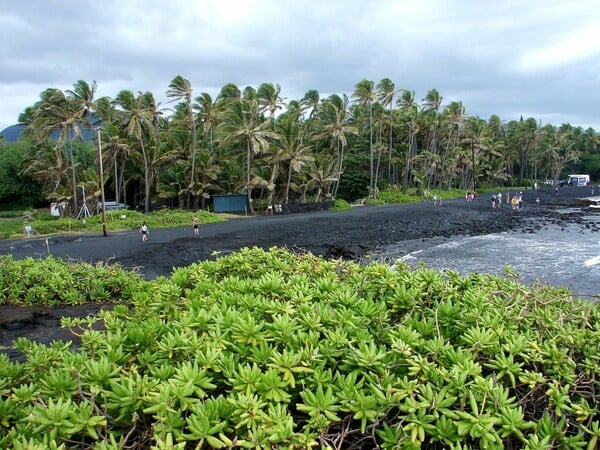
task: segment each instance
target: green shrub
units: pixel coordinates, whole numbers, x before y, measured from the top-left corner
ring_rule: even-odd
[[[59,342],[47,347],[22,339],[14,344],[24,356],[23,362],[12,362],[0,354],[0,448],[59,448],[100,448],[147,447],[160,448],[427,448],[596,448],[599,430],[597,365],[600,361],[600,304],[573,299],[567,290],[540,286],[528,288],[511,279],[479,274],[463,277],[452,271],[444,274],[423,268],[411,272],[406,266],[362,265],[326,260],[307,254],[298,256],[283,250],[244,249],[238,253],[173,271],[172,278],[140,283],[129,302],[101,315],[106,331],[85,330],[77,352]],[[86,322],[70,319],[63,322],[71,328]]]
[[[124,269],[117,265],[80,263],[68,263],[61,259],[50,256],[43,259],[26,258],[22,260],[15,260],[9,255],[0,256],[0,304],[6,303],[36,305],[61,305],[65,304],[76,305],[88,302],[121,302],[129,300],[133,292],[142,279],[140,275]]]
[[[346,201],[342,199],[336,199],[334,205],[331,209],[331,210],[336,211],[344,211],[348,210],[352,208],[350,204]]]

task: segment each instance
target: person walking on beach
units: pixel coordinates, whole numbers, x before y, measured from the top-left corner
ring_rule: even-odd
[[[147,241],[149,232],[148,229],[146,222],[144,222],[140,229],[140,231],[142,234],[142,241]]]
[[[518,211],[521,211],[523,207],[523,198],[522,191],[518,197],[518,199],[517,203],[518,207],[517,206]]]
[[[198,236],[199,234],[199,220],[197,216],[195,214],[193,217],[193,232],[194,236]]]
[[[515,194],[512,199],[511,202],[513,212],[515,210],[517,210],[518,204],[518,198],[516,194]]]

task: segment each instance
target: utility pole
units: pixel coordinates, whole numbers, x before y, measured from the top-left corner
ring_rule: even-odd
[[[97,128],[98,148],[99,166],[100,186],[101,192],[102,212],[102,216],[103,236],[105,237],[107,236],[106,221],[106,212],[105,197],[104,186],[103,165],[103,161],[101,141],[101,137],[100,128]]]

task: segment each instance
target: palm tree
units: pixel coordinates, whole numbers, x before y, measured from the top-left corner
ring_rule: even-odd
[[[262,83],[259,87],[256,93],[260,111],[262,112],[269,111],[273,127],[275,123],[275,117],[276,111],[284,108],[285,103],[282,97],[280,96],[281,88],[279,84],[274,85],[271,83]]]
[[[82,139],[82,132],[81,127],[88,122],[84,118],[86,110],[82,108],[80,103],[76,100],[66,96],[60,89],[48,89],[41,94],[41,100],[36,104],[32,126],[38,142],[41,142],[51,138],[54,132],[58,130],[58,136],[55,144],[57,148],[64,148],[68,144],[68,151],[71,168],[72,196],[73,206],[75,215],[78,209],[77,192],[76,163],[74,158],[72,142],[75,138]]]
[[[348,144],[348,135],[353,134],[357,134],[356,128],[350,124],[350,116],[348,110],[348,98],[345,94],[341,97],[334,94],[319,104],[318,117],[320,124],[320,131],[319,136],[328,140],[330,150],[337,149],[337,155],[336,159],[337,170],[335,176],[335,185],[333,191],[333,198],[336,197],[338,188],[343,170],[345,150]]]
[[[434,161],[437,161],[438,145],[439,109],[440,109],[443,98],[436,89],[432,89],[427,92],[426,96],[423,100],[423,111],[430,120],[432,128],[431,132],[429,148],[429,156],[425,167],[428,169],[427,184],[427,189],[434,182],[435,170],[435,166]]]
[[[584,134],[585,136],[585,147],[587,151],[593,154],[599,153],[600,149],[600,134],[596,132],[592,127],[586,129]]]
[[[471,160],[470,164],[472,184],[474,190],[476,190],[477,184],[477,179],[479,175],[478,168],[482,165],[482,161],[485,161],[485,153],[490,149],[490,139],[486,122],[482,119],[474,117],[469,117],[466,122],[465,131],[465,137],[463,138],[463,142],[470,151]],[[464,173],[468,173],[466,169]]]
[[[125,196],[124,181],[124,172],[125,164],[130,153],[130,146],[119,128],[112,123],[105,123],[103,127],[102,142],[103,153],[106,158],[108,163],[112,163],[114,168],[114,178],[115,200],[118,206],[120,202],[120,193],[122,188]],[[123,198],[124,202],[127,200]]]
[[[373,116],[372,105],[376,95],[374,88],[374,82],[370,80],[364,79],[355,85],[353,96],[356,99],[359,106],[368,106],[369,112],[369,140],[370,162],[370,183],[368,196],[370,198],[376,195],[376,186],[374,186],[374,160],[373,137]]]
[[[554,174],[553,178],[558,179],[561,173],[568,164],[579,159],[580,157],[580,152],[576,147],[576,142],[573,135],[573,131],[570,127],[560,126],[555,135],[557,141],[555,144],[555,154],[552,159],[553,163]]]
[[[222,143],[236,142],[246,146],[246,177],[247,183],[246,188],[250,213],[253,214],[254,210],[252,204],[251,161],[252,157],[268,150],[269,146],[269,139],[276,139],[278,136],[273,132],[268,130],[271,121],[261,121],[257,101],[241,100],[230,102],[222,115],[222,121],[217,128],[217,131],[222,138]]]
[[[285,115],[293,118],[293,120],[297,122],[303,119],[303,115],[304,113],[303,108],[299,100],[290,100],[287,105],[287,109]]]
[[[217,103],[226,103],[232,100],[239,100],[242,98],[242,94],[239,88],[233,83],[228,83],[223,86],[221,90],[216,99]]]
[[[387,121],[388,127],[388,180],[391,179],[391,171],[393,148],[393,104],[395,93],[396,95],[395,84],[388,78],[384,78],[376,85],[377,93],[377,99],[384,108],[389,107],[389,116]]]
[[[411,174],[414,168],[415,159],[417,154],[417,135],[420,129],[420,115],[418,105],[415,100],[415,95],[414,91],[405,90],[397,101],[398,106],[399,106],[404,117],[408,132],[407,152],[405,162],[405,168],[403,178],[403,187],[408,188],[411,177]]]
[[[190,116],[190,124],[192,136],[191,167],[191,171],[190,182],[188,192],[187,206],[189,209],[190,201],[189,189],[191,189],[194,184],[195,176],[195,169],[197,146],[197,139],[196,124],[192,102],[192,97],[193,91],[190,82],[186,79],[179,75],[172,80],[166,93],[167,97],[172,98],[175,100],[184,100],[186,108]]]
[[[537,177],[537,153],[540,137],[540,130],[537,121],[533,118],[529,118],[524,121],[522,117],[519,122],[515,122],[516,126],[512,128],[513,134],[511,137],[516,148],[519,152],[519,184],[522,184],[524,179],[529,177],[530,160],[533,159],[533,176]]]
[[[69,175],[68,171],[69,167],[64,160],[63,152],[61,148],[44,141],[36,147],[35,153],[26,170],[35,179],[47,183],[47,189],[49,193],[49,197],[55,199],[58,203],[68,199],[68,193],[70,189],[68,186]],[[63,209],[62,213],[67,213]],[[65,188],[65,179],[67,182]]]
[[[301,107],[303,112],[310,109],[309,119],[313,117],[317,114],[320,97],[318,90],[308,90],[300,101]]]
[[[217,161],[217,155],[213,152],[201,150],[198,155],[198,159],[197,164],[199,176],[194,189],[194,196],[200,199],[201,203],[200,207],[204,209],[205,201],[210,198],[210,190],[216,188],[215,183],[218,179],[221,168]],[[194,205],[194,208],[197,209],[198,205]]]
[[[510,153],[506,151],[507,146],[506,141],[506,127],[498,115],[493,115],[488,119],[487,126],[488,132],[491,140],[492,152],[495,157],[492,166],[494,170],[494,178],[502,182],[508,182],[511,176],[512,168],[512,163],[510,157]]]
[[[372,114],[374,125],[376,125],[377,130],[377,137],[373,147],[374,147],[374,153],[376,156],[376,161],[374,166],[373,197],[377,197],[379,192],[378,185],[378,179],[380,171],[381,159],[386,149],[386,147],[383,142],[383,132],[387,117],[385,107],[380,103],[375,103],[372,108]]]
[[[335,161],[332,161],[324,155],[319,155],[312,161],[308,174],[309,180],[305,187],[307,189],[313,186],[316,188],[317,192],[315,196],[315,202],[319,202],[323,194],[335,198],[335,195],[331,193],[331,186],[338,182],[336,175]]]
[[[91,85],[82,80],[78,80],[73,86],[73,90],[67,90],[66,92],[70,98],[74,99],[79,104],[82,109],[81,116],[86,118],[90,128],[93,124],[94,126],[92,114],[96,107],[96,104],[94,99],[97,87],[96,81],[93,81]]]
[[[150,139],[149,135],[153,134],[155,127],[153,113],[147,101],[152,94],[148,93],[144,94],[141,93],[136,97],[131,90],[121,90],[115,99],[116,105],[123,109],[124,115],[122,126],[129,138],[134,140],[133,144],[138,144],[140,149],[143,162],[144,180],[144,208],[145,212],[150,212],[150,166],[149,155],[146,146],[146,138]]]
[[[456,157],[464,128],[465,114],[465,109],[461,102],[454,101],[447,105],[442,112],[442,117],[445,133],[445,146],[443,156],[441,159],[441,176],[437,186],[441,189],[445,180],[448,187],[451,187],[455,174],[457,161]]]
[[[289,204],[289,194],[293,172],[299,173],[304,166],[308,165],[314,158],[310,153],[310,147],[304,143],[304,136],[306,132],[306,127],[297,121],[297,116],[289,114],[284,114],[278,122],[276,130],[279,136],[279,140],[278,144],[281,150],[282,161],[288,162],[288,169],[286,186],[284,194],[284,203]]]
[[[195,100],[193,107],[196,112],[197,110],[196,117],[203,125],[203,135],[206,139],[207,135],[209,138],[209,142],[208,147],[211,152],[213,151],[213,132],[219,122],[219,117],[223,109],[223,105],[213,101],[209,93],[203,92]]]

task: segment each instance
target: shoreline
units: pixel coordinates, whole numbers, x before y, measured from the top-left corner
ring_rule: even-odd
[[[296,251],[310,252],[324,257],[359,262],[377,262],[377,251],[387,245],[399,245],[408,254],[423,248],[444,243],[461,237],[476,236],[511,231],[536,234],[549,224],[565,227],[576,225],[592,231],[600,231],[600,223],[586,222],[583,217],[600,211],[590,207],[590,202],[582,199],[587,188],[571,188],[570,194],[557,197],[547,193],[540,207],[535,206],[535,196],[542,192],[525,191],[526,204],[523,211],[513,211],[510,205],[503,204],[500,209],[492,210],[487,194],[468,204],[463,198],[445,201],[443,206],[434,206],[432,202],[354,208],[348,211],[336,212],[329,211],[271,216],[259,216],[200,226],[200,237],[193,237],[193,226],[150,231],[148,242],[142,242],[139,233],[132,231],[112,233],[107,237],[96,235],[58,236],[48,237],[48,248],[45,243],[46,238],[0,241],[0,254],[10,254],[16,259],[46,257],[49,249],[51,255],[71,261],[119,263],[123,267],[138,270],[147,280],[170,275],[173,269],[234,252],[244,247],[258,247],[266,249],[276,246]],[[55,340],[74,340],[73,334],[60,326],[62,317],[83,317],[96,315],[100,309],[112,306],[95,303],[81,305],[48,307],[43,305],[26,306],[9,304],[0,304],[0,352],[8,354],[10,358],[19,358],[19,353],[11,346],[14,340],[22,336],[46,345]],[[566,214],[559,211],[569,207],[574,211]]]
[[[199,237],[194,236],[192,226],[150,230],[149,240],[143,243],[135,230],[110,233],[107,238],[100,235],[62,235],[7,241],[0,241],[0,254],[10,254],[16,259],[31,257],[38,258],[50,255],[68,260],[96,263],[110,261],[139,271],[148,279],[170,275],[173,269],[234,252],[245,247],[259,247],[265,249],[276,246],[301,251],[306,251],[330,259],[343,259],[357,262],[367,259],[373,260],[385,246],[396,245],[409,253],[436,242],[441,243],[464,236],[472,236],[517,230],[528,233],[540,231],[544,224],[575,224],[600,231],[598,225],[583,222],[582,216],[600,212],[589,198],[589,187],[565,188],[558,197],[549,189],[523,191],[525,206],[522,211],[513,211],[510,205],[503,203],[500,209],[491,209],[490,195],[480,194],[472,203],[462,199],[446,200],[443,206],[434,206],[432,201],[378,206],[363,206],[340,212],[327,211],[269,216],[245,217],[212,224],[201,224]],[[540,207],[535,204],[535,197],[541,198]],[[562,213],[566,209],[573,209],[569,214]]]

